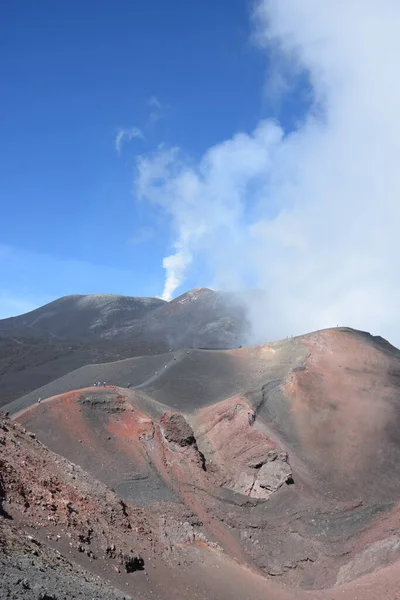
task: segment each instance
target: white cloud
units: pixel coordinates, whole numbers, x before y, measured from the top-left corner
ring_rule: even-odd
[[[209,149],[198,163],[194,163],[177,149],[160,148],[154,155],[141,158],[138,164],[137,189],[141,196],[157,205],[169,215],[175,239],[175,253],[163,260],[166,273],[164,296],[170,298],[184,281],[191,267],[205,264],[213,273],[215,285],[226,288],[253,285],[267,290],[268,300],[262,307],[253,307],[253,327],[260,338],[269,339],[340,324],[367,329],[400,343],[400,324],[397,314],[400,298],[400,255],[397,242],[400,213],[400,170],[397,165],[400,154],[400,81],[397,76],[400,51],[400,4],[394,0],[284,0],[264,0],[259,2],[254,18],[258,43],[268,52],[279,52],[296,73],[301,69],[306,71],[311,82],[314,103],[307,117],[297,130],[286,136],[279,124],[262,120],[251,134],[241,133]]]
[[[118,154],[122,153],[121,152],[122,146],[123,141],[125,140],[129,142],[133,139],[139,139],[143,140],[144,136],[142,132],[139,128],[135,127],[129,128],[120,128],[117,133],[115,139],[115,148]]]
[[[148,119],[148,126],[154,127],[156,123],[165,117],[169,107],[167,104],[163,103],[154,95],[153,95],[148,99],[147,103],[151,110]]]

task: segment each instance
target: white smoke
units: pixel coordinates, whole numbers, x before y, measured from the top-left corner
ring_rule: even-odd
[[[163,266],[166,272],[166,278],[164,288],[162,295],[162,299],[169,301],[173,298],[174,292],[184,283],[186,270],[192,260],[192,256],[185,248],[177,249],[175,254],[168,256],[163,259]]]
[[[256,39],[265,52],[280,53],[288,67],[306,72],[312,85],[313,105],[303,123],[291,134],[285,135],[280,125],[268,120],[260,122],[251,134],[241,133],[209,149],[196,165],[178,150],[161,148],[152,156],[142,157],[138,165],[137,190],[142,197],[160,206],[170,216],[176,239],[176,253],[163,261],[167,276],[164,296],[169,299],[183,283],[192,266],[203,265],[214,274],[213,285],[224,288],[255,286],[267,290],[267,301],[253,309],[253,326],[258,336],[269,339],[340,324],[372,330],[400,344],[400,326],[397,313],[400,297],[399,269],[400,265],[397,237],[400,212],[400,171],[398,167],[400,152],[400,85],[398,61],[400,54],[400,2],[392,0],[263,0],[258,3],[254,18]]]

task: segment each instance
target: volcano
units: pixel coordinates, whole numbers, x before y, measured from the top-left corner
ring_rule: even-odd
[[[41,336],[19,338],[15,333],[29,317],[17,317],[12,328],[2,330],[7,344],[39,346],[38,352],[48,351],[46,366],[51,362],[51,349],[69,343],[73,353],[97,345],[116,349],[110,360],[83,363],[55,377],[5,403],[0,424],[0,562],[6,578],[0,585],[2,597],[35,598],[202,598],[229,599],[397,599],[400,580],[400,351],[381,338],[347,328],[328,329],[276,342],[239,348],[237,342],[245,330],[246,316],[242,306],[208,290],[194,290],[171,303],[147,304],[140,318],[142,342],[147,342],[147,353],[129,352],[129,347],[139,349],[135,322],[109,320],[96,342],[84,339],[95,320],[92,312],[81,333],[71,325],[77,339],[50,339],[49,315],[40,326]],[[61,337],[62,328],[55,320],[50,333]],[[21,351],[18,364],[22,373],[26,354]],[[168,344],[169,332],[177,332]]]
[[[0,406],[86,364],[108,362],[130,357],[159,354],[168,350],[190,347],[225,348],[237,347],[248,339],[249,327],[244,303],[246,299],[243,295],[215,292],[206,288],[196,288],[169,302],[154,298],[129,297],[107,294],[77,295],[63,297],[29,313],[0,321]]]

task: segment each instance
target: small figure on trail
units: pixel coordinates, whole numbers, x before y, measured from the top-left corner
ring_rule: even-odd
[[[106,387],[106,383],[105,380],[103,383],[103,387]]]
[[[39,404],[41,401],[41,397],[39,397],[37,401]]]

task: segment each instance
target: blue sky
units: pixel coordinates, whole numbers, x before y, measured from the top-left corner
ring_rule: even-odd
[[[189,3],[183,0],[135,2],[128,0],[88,2],[5,0],[0,21],[0,107],[1,111],[0,166],[1,226],[0,233],[0,318],[65,294],[103,292],[137,295],[159,295],[164,287],[162,260],[173,242],[167,216],[145,202],[138,202],[133,191],[135,157],[152,151],[162,144],[181,148],[196,161],[207,148],[239,131],[250,131],[262,117],[277,116],[277,106],[264,91],[269,59],[251,41],[250,3],[245,0],[226,0]],[[188,275],[185,288],[209,283],[201,265]],[[118,153],[114,144],[119,131],[140,128],[141,138],[123,138]],[[283,117],[289,127],[295,116],[292,93],[288,95]]]
[[[205,0],[196,3],[179,0],[56,1],[4,0],[0,16],[0,317],[16,314],[65,294],[98,292],[173,297],[191,287],[209,285],[221,290],[252,286],[266,290],[269,298],[262,307],[251,307],[254,325],[264,340],[342,324],[372,331],[400,343],[398,308],[400,300],[398,236],[400,181],[398,162],[400,143],[398,56],[400,52],[400,3],[390,0]]]
[[[182,0],[135,2],[129,0],[85,2],[71,1],[5,1],[0,21],[0,107],[1,111],[0,166],[1,227],[0,232],[0,317],[26,307],[69,293],[111,292],[136,295],[156,295],[161,293],[163,278],[162,259],[171,241],[169,230],[160,214],[144,203],[137,203],[132,193],[132,178],[135,154],[146,153],[161,143],[181,147],[196,158],[209,146],[228,137],[235,131],[251,129],[268,110],[263,94],[266,60],[250,41],[249,4],[244,0],[226,0],[189,3]],[[122,142],[120,155],[116,152],[115,139],[118,128],[140,127],[145,138]],[[200,279],[187,282],[187,286],[204,284]]]

